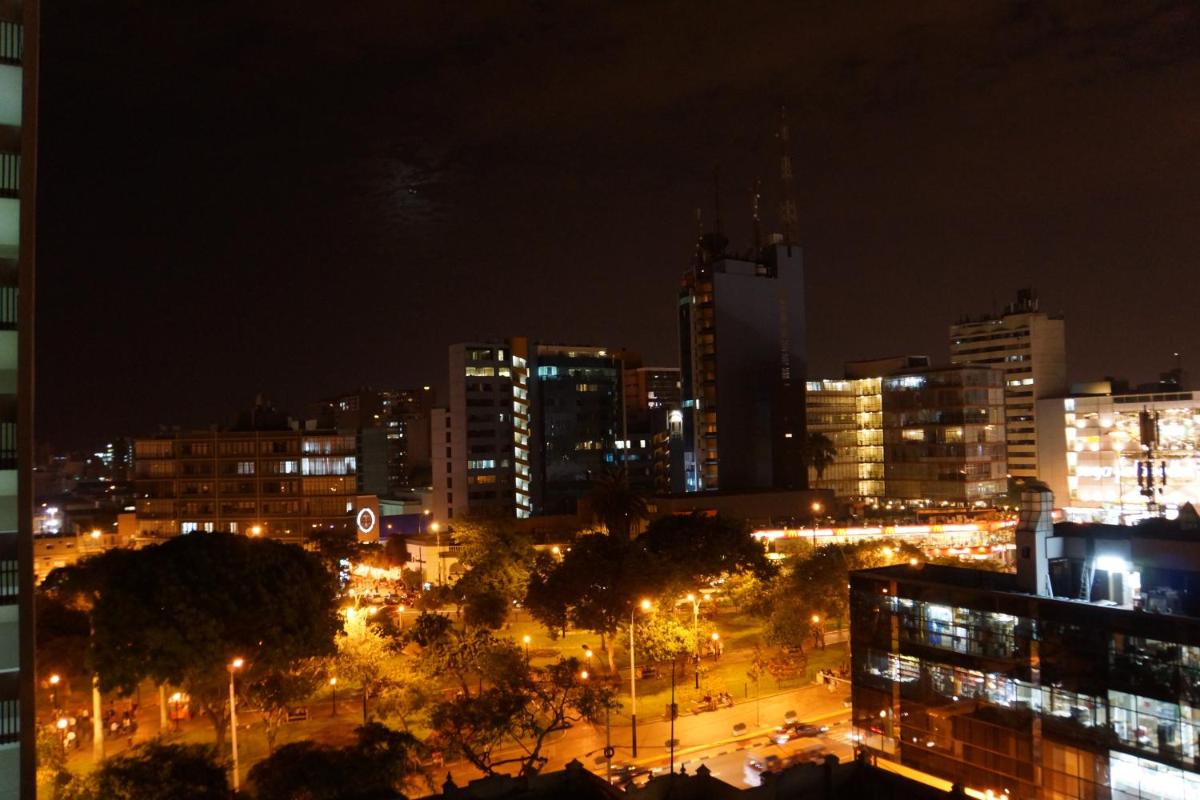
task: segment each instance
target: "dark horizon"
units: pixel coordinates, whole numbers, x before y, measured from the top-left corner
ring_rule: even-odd
[[[676,364],[675,296],[694,246],[697,206],[707,227],[713,216],[713,166],[721,166],[721,217],[735,252],[750,247],[750,186],[763,179],[765,228],[777,229],[775,117],[780,103],[789,106],[799,225],[807,272],[811,376],[837,377],[843,361],[912,351],[947,361],[947,327],[961,316],[1001,310],[1024,285],[1038,288],[1044,310],[1066,314],[1069,378],[1152,380],[1182,351],[1187,369],[1200,343],[1187,301],[1200,234],[1193,221],[1200,199],[1200,9],[1183,2],[1082,10],[1026,4],[933,4],[915,8],[751,3],[700,9],[676,2],[645,9],[505,3],[450,17],[440,6],[370,3],[333,15],[326,4],[216,2],[199,9],[134,0],[85,0],[43,8],[38,235],[38,439],[62,449],[90,447],[116,435],[152,432],[158,424],[228,422],[261,391],[296,415],[312,400],[361,386],[445,386],[446,348],[452,341],[513,335],[635,349],[651,364]]]

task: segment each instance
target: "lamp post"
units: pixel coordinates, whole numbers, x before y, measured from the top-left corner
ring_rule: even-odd
[[[630,642],[629,646],[630,662],[631,719],[631,748],[633,757],[637,758],[637,711],[636,688],[635,639],[634,629],[635,623],[636,606],[631,610],[630,627]],[[640,602],[640,606],[643,611],[650,611],[651,603],[648,599],[644,599]]]
[[[813,529],[812,538],[812,545],[815,551],[816,545],[816,537],[818,520],[818,516],[823,510],[823,506],[819,501],[815,501],[811,504]]]
[[[60,745],[65,751],[66,747],[66,730],[69,724],[68,720],[64,717],[60,717],[56,722],[56,727],[59,732],[60,740]]]
[[[430,529],[434,532],[436,537],[437,559],[437,564],[438,586],[442,585],[442,560],[440,531],[441,525],[435,521],[430,524]]]
[[[235,691],[235,672],[243,667],[244,661],[240,656],[232,660],[228,666],[230,678],[229,685],[230,716],[232,757],[232,783],[235,793],[239,788],[239,769],[237,735],[236,700]]]
[[[178,734],[180,727],[180,720],[179,705],[182,699],[182,694],[179,692],[174,692],[170,699],[173,708],[172,715],[174,718],[174,724],[175,730]]]
[[[332,701],[332,709],[331,716],[337,716],[337,695],[336,693],[338,681],[337,677],[332,677],[328,680],[331,687]]]
[[[405,606],[403,604],[399,604],[397,614],[399,626],[399,632],[402,633],[403,631],[403,615],[405,610]]]
[[[694,688],[699,689],[699,675],[700,655],[698,631],[698,612],[700,600],[694,593],[688,593],[685,598],[692,604],[693,614],[693,626],[694,648],[693,660],[694,672]]]
[[[61,681],[61,676],[56,673],[49,676],[48,682],[51,688],[52,702],[52,706],[56,711],[59,707],[58,702],[58,686]]]

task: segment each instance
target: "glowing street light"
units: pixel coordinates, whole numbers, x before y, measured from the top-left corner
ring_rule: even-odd
[[[232,783],[235,793],[239,787],[239,774],[236,707],[235,684],[235,673],[244,666],[244,659],[240,657],[235,657],[228,666],[230,678],[229,685],[230,717],[232,754],[232,766],[233,774]]]
[[[524,650],[525,648],[526,665],[528,669],[530,661],[530,650],[531,636],[527,634],[523,636]]]
[[[58,707],[58,697],[57,693],[59,684],[61,680],[61,676],[56,673],[50,676],[48,680],[51,687],[52,699],[52,705],[56,710]]]
[[[329,684],[331,688],[332,696],[332,711],[331,716],[337,716],[337,697],[336,693],[338,681],[338,677],[331,677],[329,680]]]
[[[589,672],[585,669],[580,672],[580,678],[583,680],[587,680],[589,677]]]
[[[634,633],[636,608],[631,610],[629,655],[630,659],[631,721],[631,746],[633,758],[637,758],[637,729],[636,724],[637,718],[636,681],[635,646]],[[639,605],[644,612],[649,612],[653,605],[649,599],[642,599]]]

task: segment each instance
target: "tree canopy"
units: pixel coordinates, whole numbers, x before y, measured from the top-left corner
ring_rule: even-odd
[[[231,794],[225,769],[217,763],[212,747],[192,744],[166,744],[153,740],[127,753],[105,760],[90,774],[74,778],[58,792],[59,800],[228,800]]]
[[[101,690],[132,693],[144,678],[183,687],[208,712],[217,732],[218,746],[223,746],[227,666],[235,656],[245,659],[244,685],[272,672],[288,671],[295,660],[332,654],[337,625],[335,580],[319,559],[298,547],[264,539],[217,533],[182,536],[139,550],[112,550],[57,573],[49,592],[81,599],[90,607],[91,634],[88,665],[99,677]]]
[[[377,721],[356,729],[356,742],[344,747],[333,747],[306,740],[285,745],[250,769],[248,779],[257,800],[389,800],[399,796],[409,778],[424,773],[419,760],[425,747],[408,733],[391,730]]]

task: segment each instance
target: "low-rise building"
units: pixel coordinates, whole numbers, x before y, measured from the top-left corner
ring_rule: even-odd
[[[136,508],[139,536],[170,536],[188,533],[222,531],[302,541],[319,531],[358,531],[361,536],[378,536],[378,504],[375,496],[357,494],[357,444],[355,436],[329,431],[279,429],[271,430],[216,430],[172,433],[134,441]]]
[[[1025,491],[1016,539],[1016,574],[919,564],[891,566],[851,574],[851,622],[853,723],[858,741],[873,757],[961,785],[976,797],[1079,799],[1200,797],[1200,602],[1200,522],[1190,510],[1175,521],[1157,519],[1138,526],[1052,524],[1053,496],[1046,490]]]
[[[1069,519],[1111,522],[1130,521],[1160,513],[1174,514],[1183,504],[1200,502],[1200,392],[1173,390],[1111,394],[1107,385],[1094,387],[1104,393],[1039,400],[1039,461],[1043,466],[1043,481],[1053,490]]]

